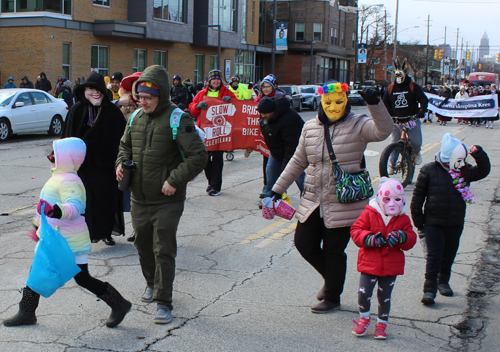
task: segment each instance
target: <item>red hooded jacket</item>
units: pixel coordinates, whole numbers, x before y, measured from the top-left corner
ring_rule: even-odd
[[[416,235],[414,231],[409,217],[405,214],[392,217],[386,226],[379,211],[370,205],[367,205],[355,223],[351,226],[351,236],[354,242],[360,249],[358,255],[358,263],[357,268],[359,272],[377,276],[394,276],[404,274],[405,256],[403,252],[413,248],[416,242]],[[383,237],[387,240],[391,231],[403,230],[407,235],[407,241],[403,244],[397,244],[392,248],[387,244],[381,247],[367,247],[364,243],[365,238],[370,234],[374,234],[381,232]]]
[[[197,93],[193,100],[189,105],[189,111],[192,116],[196,117],[200,115],[201,111],[195,107],[202,101],[203,101],[207,94],[209,88],[207,87]],[[232,98],[237,99],[233,92],[232,92],[223,85],[222,85],[218,93],[218,98],[222,98],[224,96],[228,96]],[[199,121],[201,120],[198,120],[197,124],[199,127]]]

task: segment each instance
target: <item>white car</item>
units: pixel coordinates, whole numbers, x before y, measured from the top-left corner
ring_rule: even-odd
[[[46,132],[50,135],[55,136],[61,134],[63,125],[69,109],[64,100],[55,98],[47,93],[43,91],[35,89],[0,89],[0,142],[9,139],[13,134],[39,132]]]

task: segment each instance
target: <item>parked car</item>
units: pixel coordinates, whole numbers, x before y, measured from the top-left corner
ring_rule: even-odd
[[[351,106],[352,105],[366,105],[365,101],[364,100],[361,96],[358,91],[353,90],[348,96],[348,100]]]
[[[290,102],[292,109],[294,109],[299,112],[303,111],[302,110],[302,95],[300,92],[299,87],[295,85],[291,85],[285,86],[280,85],[279,88],[283,90],[286,94],[287,98]]]
[[[303,85],[299,86],[302,96],[302,102],[303,106],[307,106],[308,107],[312,110],[317,110],[321,102],[321,97],[318,91],[319,86],[315,85]]]
[[[64,100],[55,98],[44,91],[33,89],[2,89],[0,92],[0,141],[4,141],[10,138],[13,134],[39,132],[46,132],[50,135],[55,136],[61,134],[63,125],[69,109]]]

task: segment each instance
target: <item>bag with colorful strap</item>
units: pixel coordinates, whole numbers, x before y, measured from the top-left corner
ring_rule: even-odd
[[[337,160],[334,151],[329,131],[329,127],[325,124],[324,126],[325,136],[331,164],[332,164],[333,172],[336,183],[336,195],[340,203],[347,203],[359,201],[370,198],[374,193],[369,172],[365,169],[355,173],[349,173],[342,169]]]

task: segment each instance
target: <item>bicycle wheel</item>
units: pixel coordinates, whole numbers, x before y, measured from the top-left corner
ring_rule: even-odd
[[[405,187],[411,182],[414,174],[414,165],[411,156],[410,151],[401,144],[399,143],[391,143],[382,152],[379,163],[379,172],[381,177],[384,176],[396,179]]]
[[[228,161],[232,161],[234,158],[234,153],[232,151],[228,151],[227,153],[226,151],[226,160]]]

